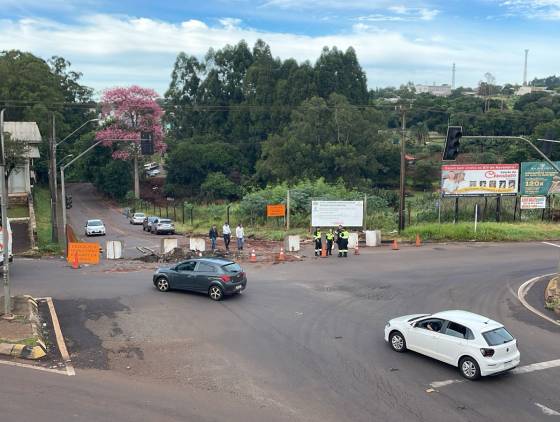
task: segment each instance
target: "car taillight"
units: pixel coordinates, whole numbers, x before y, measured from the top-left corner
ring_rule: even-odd
[[[247,276],[246,275],[245,272],[240,272],[240,276],[243,277]]]
[[[229,275],[221,275],[220,278],[222,281],[227,283],[228,282],[232,279],[231,278]]]
[[[492,357],[494,354],[494,349],[486,348],[482,348],[480,349],[482,356],[487,357]]]

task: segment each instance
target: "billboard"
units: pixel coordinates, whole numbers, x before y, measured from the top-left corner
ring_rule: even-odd
[[[519,164],[468,164],[466,165],[443,165],[442,168],[441,190],[443,195],[450,196],[466,196],[489,195],[510,195],[517,194],[518,190]]]
[[[537,196],[533,197],[525,196],[521,196],[520,207],[520,209],[545,209],[546,207],[546,199],[548,199],[544,196]]]
[[[312,201],[312,226],[317,227],[334,227],[340,225],[347,227],[359,227],[363,226],[363,201]]]
[[[525,162],[521,164],[521,180],[520,187],[522,195],[543,196],[560,193],[560,176],[554,168],[545,162]],[[560,162],[555,162],[556,165],[560,165]]]

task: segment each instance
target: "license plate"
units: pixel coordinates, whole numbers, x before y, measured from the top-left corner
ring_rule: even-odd
[[[243,285],[238,285],[234,288],[237,290],[241,290],[242,286]]]

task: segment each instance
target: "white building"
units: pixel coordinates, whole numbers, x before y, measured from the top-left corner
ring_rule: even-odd
[[[27,159],[24,165],[18,167],[11,172],[8,183],[9,194],[27,194],[31,192],[31,179],[35,180],[35,175],[32,169],[33,163],[33,159],[40,157],[39,149],[39,145],[42,141],[41,135],[38,127],[35,122],[4,122],[4,132],[9,134],[11,139],[20,142],[26,143],[28,146],[26,154]]]
[[[441,85],[415,85],[415,89],[417,94],[428,93],[435,96],[439,96],[446,97],[451,95],[452,91],[452,86],[445,84]]]

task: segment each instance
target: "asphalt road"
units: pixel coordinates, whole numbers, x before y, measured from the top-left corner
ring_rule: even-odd
[[[74,420],[155,421],[213,420],[223,421],[549,421],[560,411],[560,367],[528,373],[508,374],[472,382],[453,382],[461,378],[456,369],[413,353],[395,354],[383,340],[384,321],[398,315],[462,308],[502,321],[518,339],[524,365],[560,359],[560,328],[543,320],[523,308],[514,294],[521,283],[534,276],[555,271],[559,250],[539,243],[517,244],[483,244],[433,245],[392,251],[388,249],[362,249],[362,255],[347,258],[310,259],[297,263],[274,265],[246,264],[250,284],[244,294],[216,303],[201,295],[180,292],[158,293],[151,284],[150,269],[135,262],[72,270],[59,260],[16,261],[12,273],[16,293],[53,296],[77,375],[68,377],[0,365],[0,414],[8,420],[27,420],[33,403],[44,421]],[[453,381],[427,393],[434,381]]]
[[[67,217],[69,222],[75,230],[76,235],[86,241],[91,242],[98,241],[105,250],[105,240],[119,240],[124,242],[125,257],[131,258],[142,255],[135,247],[140,246],[146,247],[157,250],[160,249],[162,236],[151,234],[142,230],[142,226],[138,225],[131,225],[129,221],[115,205],[102,197],[91,184],[83,183],[77,184],[68,184],[66,190],[72,195],[73,201],[73,207],[67,211]],[[103,237],[94,237],[86,238],[84,230],[84,227],[88,219],[98,219],[102,219],[106,227],[107,235]],[[175,237],[179,238],[181,236],[173,236],[167,235],[164,237]]]

